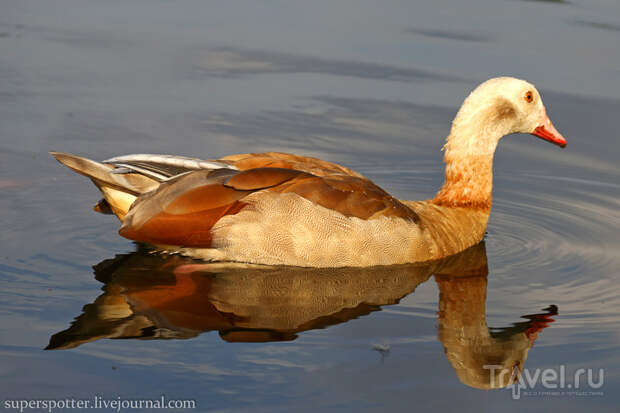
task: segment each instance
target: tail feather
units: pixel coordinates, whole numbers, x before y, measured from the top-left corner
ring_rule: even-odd
[[[71,154],[59,152],[50,152],[58,161],[74,171],[91,179],[103,194],[113,213],[122,221],[127,213],[131,205],[139,195],[152,190],[159,186],[159,182],[149,177],[136,173],[131,173],[123,174],[113,173],[114,166],[100,163],[92,160]]]

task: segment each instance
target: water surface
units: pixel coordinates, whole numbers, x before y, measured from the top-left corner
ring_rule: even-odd
[[[615,411],[618,404],[620,298],[619,275],[620,179],[617,116],[620,111],[618,34],[620,5],[609,1],[494,1],[410,3],[396,2],[252,2],[209,4],[199,1],[22,1],[0,3],[0,206],[2,221],[0,265],[0,398],[156,398],[196,399],[198,411],[414,410]],[[538,85],[552,119],[569,143],[565,151],[524,134],[502,140],[496,156],[494,204],[485,244],[444,262],[373,269],[314,271],[300,269],[196,268],[191,260],[150,256],[116,234],[117,219],[91,212],[99,194],[88,181],[59,166],[46,152],[57,149],[99,159],[132,152],[170,153],[211,158],[233,153],[269,150],[291,151],[339,162],[362,172],[400,199],[431,198],[443,180],[440,149],[460,102],[477,83],[499,74],[522,77]],[[480,365],[489,361],[517,369],[605,369],[602,395],[524,395],[516,401],[506,389],[486,390],[488,377]],[[547,391],[538,381],[535,391]]]

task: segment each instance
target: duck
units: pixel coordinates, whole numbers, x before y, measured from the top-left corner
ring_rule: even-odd
[[[217,159],[206,159],[169,155],[137,154],[119,156],[100,162],[64,152],[50,152],[60,163],[92,180],[104,196],[94,207],[97,212],[116,215],[121,222],[119,235],[167,254],[179,254],[206,261],[310,267],[364,267],[433,261],[461,252],[483,240],[491,211],[493,178],[492,167],[495,150],[501,138],[514,133],[531,134],[561,147],[566,147],[566,140],[556,129],[548,116],[540,94],[531,82],[511,77],[498,77],[483,82],[468,95],[456,114],[444,146],[445,181],[433,198],[419,201],[397,199],[358,172],[341,165],[312,157],[279,152],[235,154]]]

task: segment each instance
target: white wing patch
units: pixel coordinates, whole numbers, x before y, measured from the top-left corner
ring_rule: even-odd
[[[131,154],[107,159],[102,163],[114,165],[116,168],[110,172],[117,174],[138,173],[161,182],[195,170],[206,170],[225,169],[238,170],[235,166],[222,162],[181,156],[148,154]]]
[[[165,165],[176,166],[188,169],[196,170],[201,169],[218,169],[225,168],[237,170],[237,168],[229,164],[221,162],[200,159],[181,156],[169,155],[147,154],[130,154],[111,158],[103,161],[103,163],[112,164],[136,162],[141,162]]]

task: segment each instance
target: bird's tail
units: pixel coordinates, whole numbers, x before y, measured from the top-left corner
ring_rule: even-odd
[[[122,222],[132,204],[139,195],[154,189],[161,183],[157,180],[138,173],[127,173],[127,171],[119,171],[114,165],[101,163],[85,158],[71,154],[59,152],[50,152],[58,161],[74,171],[91,179],[103,194],[104,198],[97,203],[94,208],[96,212],[115,214]]]

